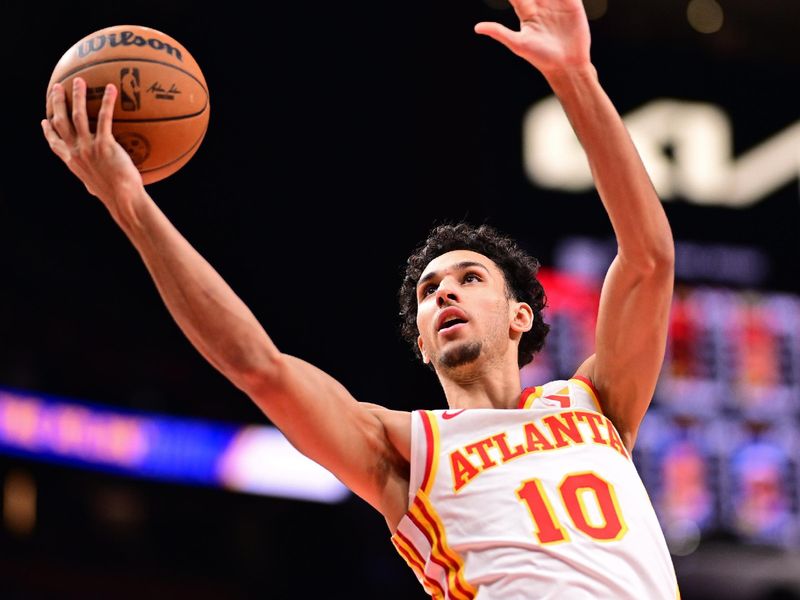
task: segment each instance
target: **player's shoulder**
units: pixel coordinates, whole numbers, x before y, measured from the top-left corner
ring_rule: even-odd
[[[386,411],[396,413],[403,413],[410,414],[410,411],[400,411],[388,408],[384,406],[378,404],[367,402],[359,402],[359,405],[369,410],[378,412],[382,412]]]
[[[360,402],[359,404],[380,420],[386,427],[394,426],[403,427],[410,427],[412,413],[409,411],[395,410],[376,404],[364,402]]]
[[[379,418],[398,419],[410,420],[412,412],[406,411],[391,409],[377,404],[365,402],[359,402],[360,405],[368,410]]]

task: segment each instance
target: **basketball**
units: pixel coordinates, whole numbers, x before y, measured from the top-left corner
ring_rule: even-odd
[[[116,140],[128,152],[146,184],[158,181],[174,173],[187,163],[199,148],[207,129],[210,109],[207,85],[199,65],[183,45],[162,32],[142,26],[120,25],[106,28],[90,34],[73,45],[56,64],[47,87],[46,113],[49,120],[54,115],[48,94],[55,83],[63,84],[70,111],[72,96],[72,80],[79,75],[87,84],[87,110],[90,128],[94,131],[105,87],[109,82],[115,84],[119,92],[115,103],[112,132]]]

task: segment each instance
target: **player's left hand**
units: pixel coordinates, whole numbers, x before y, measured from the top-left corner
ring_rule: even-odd
[[[558,71],[588,65],[590,61],[590,34],[586,14],[581,0],[509,0],[520,22],[520,31],[513,31],[495,22],[480,22],[475,27],[476,33],[488,36],[503,44],[516,54],[529,62],[546,76]]]

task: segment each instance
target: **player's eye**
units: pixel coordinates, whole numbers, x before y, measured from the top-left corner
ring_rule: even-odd
[[[426,286],[422,288],[422,296],[425,297],[435,292],[438,286],[430,284],[432,285],[426,285]]]
[[[477,281],[481,281],[481,279],[477,274],[473,273],[467,273],[464,277],[463,281],[466,283],[471,282]]]

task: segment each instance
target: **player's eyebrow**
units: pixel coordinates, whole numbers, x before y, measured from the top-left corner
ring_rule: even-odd
[[[479,267],[489,274],[488,268],[479,262],[471,261],[464,261],[451,265],[451,268],[455,270],[463,270],[472,267]],[[417,287],[438,276],[439,271],[433,271],[420,278],[418,282]]]

